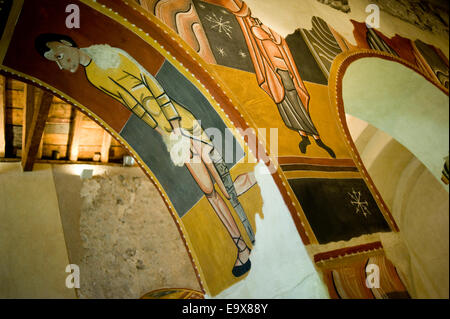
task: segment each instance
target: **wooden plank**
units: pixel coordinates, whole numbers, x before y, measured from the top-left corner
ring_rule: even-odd
[[[70,126],[71,122],[72,122],[70,118],[60,118],[54,117],[50,118],[50,116],[47,121],[47,124],[66,124]]]
[[[56,96],[55,95],[54,100],[53,102],[57,104],[68,104],[63,100],[61,99]]]
[[[104,136],[104,130],[101,128],[82,128],[81,132],[81,136],[80,140],[79,145],[95,146],[96,145],[100,146],[103,144]]]
[[[22,152],[22,166],[24,171],[32,171],[39,149],[40,142],[41,142],[46,122],[50,108],[54,96],[46,92],[44,92],[41,99],[39,104],[36,105],[35,110],[33,114],[32,120],[29,127],[28,135],[26,139],[25,147]]]
[[[81,123],[82,125],[83,114],[79,111],[74,108],[73,109],[74,115],[74,119],[72,124],[70,128],[68,144],[68,148],[69,154],[68,156],[70,161],[76,161],[78,160],[79,148],[79,143],[81,135],[80,132],[82,127]]]
[[[24,108],[25,104],[25,91],[11,90],[6,90],[6,95],[7,99],[6,102],[7,107],[20,108]]]
[[[25,88],[25,83],[21,81],[10,78],[7,78],[6,81],[6,89],[10,90],[14,90],[23,91]]]
[[[119,141],[118,141],[114,138],[112,141],[112,146],[117,146],[122,147]]]
[[[22,108],[15,108],[7,107],[6,110],[6,124],[14,125],[18,126],[22,126],[23,122],[24,114],[24,109]]]
[[[124,148],[120,146],[111,146],[110,152],[110,156],[109,160],[120,160],[124,157],[122,156],[128,155],[128,153],[125,148]]]
[[[0,157],[5,157],[6,147],[5,129],[6,127],[6,80],[4,76],[0,74]]]
[[[53,102],[49,113],[49,120],[47,121],[52,121],[55,119],[66,119],[70,120],[72,112],[72,106],[68,104],[54,103]]]
[[[46,146],[48,144],[51,145],[60,145],[67,146],[69,137],[68,134],[49,134],[45,133],[43,137],[43,142]]]
[[[88,118],[85,118],[82,122],[82,127],[85,128],[98,129],[102,129],[102,130],[104,129],[100,126],[94,121]]]
[[[111,144],[112,137],[111,136],[106,130],[104,130],[103,137],[103,139],[101,151],[101,162],[103,163],[107,163],[109,160],[109,155]]]
[[[101,151],[101,147],[100,145],[98,146],[80,145],[79,148],[79,159],[82,160],[92,160],[95,154]]]
[[[36,157],[38,158],[36,159],[42,159],[43,153],[43,144],[44,138],[42,138],[40,143],[39,146],[38,152]]]
[[[43,147],[42,154],[41,158],[52,158],[52,155],[53,151],[58,151],[61,159],[63,158],[67,158],[68,156],[68,149],[67,145],[59,145],[47,144],[43,144]]]
[[[10,138],[9,142],[10,142],[12,147],[14,148],[21,149],[22,147],[22,126],[8,125],[7,126],[7,130],[9,133]]]
[[[69,134],[70,132],[70,123],[57,123],[47,122],[45,128],[45,133],[48,134]]]
[[[105,164],[105,163],[89,161],[78,161],[74,162],[66,160],[60,160],[43,159],[39,160],[36,160],[36,163],[55,164],[65,165],[66,164],[72,164],[81,165],[79,164],[88,165],[102,165],[119,167],[123,167],[124,166],[120,163],[112,163],[110,162]],[[0,158],[0,163],[4,162],[8,163],[15,162],[20,162],[20,159],[16,158]],[[135,168],[139,165],[135,164],[134,166]]]

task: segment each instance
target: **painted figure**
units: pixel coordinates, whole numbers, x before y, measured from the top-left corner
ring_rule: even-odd
[[[45,58],[56,63],[60,69],[75,72],[80,65],[84,68],[87,79],[93,86],[121,103],[147,124],[160,134],[170,153],[175,165],[186,167],[208,200],[213,209],[225,227],[237,248],[237,258],[232,271],[234,277],[240,277],[250,270],[250,250],[243,238],[230,211],[223,198],[215,189],[214,185],[215,181],[224,197],[228,199],[239,216],[252,242],[254,242],[254,234],[246,215],[237,197],[253,186],[256,182],[253,174],[246,174],[239,176],[233,183],[230,173],[221,156],[203,130],[196,118],[184,107],[170,98],[155,78],[148,72],[132,57],[126,52],[118,48],[114,48],[106,44],[94,45],[84,48],[78,48],[75,42],[68,36],[56,34],[40,34],[35,41],[35,46],[38,52]],[[172,156],[178,154],[175,150],[176,141],[183,139],[188,143],[188,157]]]
[[[317,145],[326,151],[331,157],[336,158],[334,151],[323,142],[310,116],[309,109],[309,103],[310,97],[297,69],[292,55],[286,43],[285,39],[269,28],[261,23],[259,19],[251,17],[251,12],[246,3],[240,0],[205,0],[208,2],[221,5],[233,13],[237,19],[241,27],[250,52],[259,85],[274,101],[277,104],[279,112],[286,126],[290,129],[298,132],[302,140],[299,144],[300,152],[306,153],[307,146],[311,144],[308,136],[312,136]]]

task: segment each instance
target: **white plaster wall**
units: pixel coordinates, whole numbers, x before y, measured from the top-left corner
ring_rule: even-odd
[[[348,120],[349,129],[353,139],[359,141],[364,140],[364,144],[356,143],[358,150],[365,165],[376,186],[389,208],[400,230],[399,233],[379,234],[378,239],[382,241],[387,257],[393,262],[412,297],[417,298],[449,298],[449,222],[448,218],[449,204],[448,194],[436,179],[417,158],[398,142],[369,124],[363,131],[371,133],[364,137],[360,128],[364,126],[364,122],[349,115]]]
[[[246,278],[219,294],[214,298],[273,299],[279,298],[290,299],[320,299],[329,298],[328,290],[314,266],[298,233],[291,216],[272,177],[264,164],[260,162],[256,167],[255,174],[263,200],[263,208],[264,220],[256,216],[256,244],[251,253],[250,259],[252,263],[252,267]]]
[[[76,298],[74,290],[66,288],[65,281],[68,274],[64,271],[69,263],[59,212],[57,198],[50,165],[37,164],[33,172],[22,172],[21,163],[0,163],[0,298]]]
[[[345,112],[370,123],[374,126],[393,137],[419,159],[432,173],[438,181],[440,181],[445,158],[449,151],[449,139],[448,135],[449,127],[449,100],[447,95],[417,73],[398,63],[377,58],[363,58],[352,63],[348,68],[343,79],[343,97]]]
[[[421,165],[416,164],[414,169],[402,176],[394,202],[394,208],[393,213],[401,231],[401,235],[408,249],[410,257],[412,284],[412,290],[418,298],[449,298],[449,202],[448,193],[441,188],[438,181],[434,180],[430,172]],[[405,187],[404,191],[399,187]]]

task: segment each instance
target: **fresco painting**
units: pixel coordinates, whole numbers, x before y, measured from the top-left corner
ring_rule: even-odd
[[[354,237],[358,237],[363,234],[367,234],[381,232],[389,232],[390,229],[372,196],[369,190],[362,179],[354,178],[325,179],[321,178],[300,178],[288,180],[291,186],[300,201],[303,209],[315,233],[319,243],[324,244],[341,240],[349,240]],[[322,222],[325,218],[329,223]]]
[[[298,70],[301,77],[304,81],[311,82],[324,85],[327,85],[328,79],[326,75],[320,67],[318,63],[316,62],[316,58],[311,51],[310,47],[304,37],[299,28],[294,33],[287,36],[286,41],[291,50],[296,65],[303,65]]]
[[[318,62],[322,70],[327,77],[329,76],[329,72],[331,68],[331,65],[335,57],[342,52],[342,50],[334,36],[330,28],[327,24],[323,19],[316,17],[312,17],[312,29],[310,30],[301,29],[299,30],[304,40],[308,45],[308,46],[313,53],[316,61]],[[300,61],[296,63],[301,67]]]
[[[286,127],[298,133],[301,139],[298,145],[301,153],[305,154],[310,143],[310,137],[314,140],[317,145],[328,153],[330,157],[335,158],[336,156],[333,150],[323,142],[318,131],[311,118],[309,108],[309,103],[310,97],[294,63],[293,57],[287,44],[284,38],[268,27],[262,24],[260,20],[251,15],[251,11],[245,3],[239,0],[225,2],[223,6],[233,13],[239,22],[252,58],[259,86],[271,97],[276,104],[281,117]]]
[[[236,17],[222,7],[201,1],[193,0],[206,34],[217,64],[226,66],[254,73],[254,69],[249,50],[246,44],[246,41],[241,31],[240,26]]]
[[[408,39],[398,35],[389,38],[380,32],[369,28],[363,22],[351,21],[354,26],[354,34],[357,44],[357,48],[365,48],[388,53],[409,62],[420,70],[422,74],[431,79],[437,84],[443,87],[444,90],[448,91],[448,60],[440,49],[422,42],[421,40]]]
[[[66,4],[50,5],[40,2],[26,2],[22,8],[20,21],[16,24],[15,34],[10,43],[10,47],[3,62],[7,66],[38,79],[42,79],[62,92],[67,92],[72,102],[82,100],[94,113],[87,113],[92,117],[101,119],[103,125],[110,129],[114,129],[127,145],[137,152],[138,160],[147,167],[150,177],[156,180],[169,204],[173,205],[176,221],[188,214],[208,214],[206,220],[218,218],[217,229],[205,228],[214,243],[220,228],[232,245],[230,253],[217,252],[220,257],[230,256],[230,263],[225,263],[231,282],[242,278],[251,268],[250,248],[254,242],[255,231],[252,219],[261,206],[252,172],[254,164],[243,163],[248,158],[241,144],[233,137],[233,143],[240,151],[232,163],[225,163],[222,155],[224,143],[219,143],[220,149],[215,146],[202,125],[210,125],[222,131],[232,126],[219,115],[201,90],[153,47],[116,22],[101,14],[89,5],[79,4],[86,17],[90,15],[99,25],[93,25],[94,34],[90,28],[68,31],[63,21],[45,19],[59,10],[64,10]],[[243,205],[239,197],[253,193],[254,201]],[[114,37],[103,31],[110,27],[121,31]],[[194,208],[202,198],[207,204],[200,210]],[[38,26],[29,34],[30,20]],[[194,252],[196,244],[189,237],[189,242]],[[231,168],[239,169],[239,174],[230,173]],[[172,150],[177,144],[181,146],[178,152]],[[169,82],[172,87],[167,93],[165,89]],[[252,216],[245,211],[244,206],[252,212]],[[213,253],[206,256],[214,260]],[[224,265],[224,260],[219,258],[218,262]],[[148,153],[157,156],[155,161]],[[97,108],[89,107],[92,102]],[[45,69],[53,72],[41,72]],[[37,16],[32,13],[42,12]],[[212,291],[215,283],[211,283]],[[208,272],[203,270],[202,275]]]
[[[435,48],[417,39],[413,44],[414,49],[418,50],[417,56],[424,69],[428,71],[431,75],[448,90],[449,88],[449,68],[448,63],[441,52]]]
[[[216,63],[214,56],[209,45],[208,40],[204,31],[200,24],[199,17],[193,4],[190,0],[182,0],[178,1],[160,1],[156,2],[153,10],[154,14],[160,18],[165,24],[182,36],[182,37],[203,59],[209,63]]]
[[[381,51],[415,66],[436,84],[448,89],[448,62],[439,50],[427,44],[399,37],[389,38],[359,22],[353,21],[356,46],[339,35],[330,24],[318,17],[312,17],[312,29],[297,29],[285,39],[255,16],[242,0],[145,0],[131,4],[120,1],[76,1],[87,23],[78,29],[66,29],[63,12],[70,1],[25,1],[18,10],[11,10],[11,1],[5,1],[0,16],[3,52],[0,58],[1,70],[58,94],[109,130],[119,142],[127,148],[160,191],[183,238],[204,293],[214,296],[246,277],[251,270],[251,250],[256,243],[255,214],[262,216],[263,202],[253,172],[258,159],[277,168],[272,173],[305,245],[337,242],[379,232],[398,231],[395,223],[351,146],[339,118],[344,110],[336,110],[330,103],[328,80],[334,62],[343,51]],[[250,128],[277,128],[277,155],[267,154],[273,143],[268,136],[252,135],[266,147],[248,146],[245,138],[237,129],[244,131]],[[348,268],[327,269],[324,273],[331,286],[336,287],[332,295],[342,297],[347,294],[346,279],[356,271]],[[357,297],[373,298],[406,294],[406,289],[399,285],[383,293],[364,290]],[[390,263],[382,256],[381,261],[390,277],[384,282],[397,282]],[[214,128],[221,132],[222,139],[216,139],[208,128]],[[231,147],[223,138],[232,131]],[[227,160],[230,146],[233,150],[232,160]],[[4,12],[15,15],[16,21]]]
[[[250,84],[252,77],[230,69],[239,67],[217,61],[215,63],[226,67],[212,66],[238,96],[245,108],[258,127],[277,127],[279,131],[278,160],[282,168],[290,165],[290,175],[294,167],[300,168],[304,164],[319,167],[327,166],[330,170],[341,165],[342,161],[352,161],[352,157],[345,146],[341,146],[342,138],[332,139],[339,134],[335,122],[328,122],[328,92],[321,92],[321,87],[326,85],[332,63],[340,53],[351,50],[355,51],[366,49],[384,52],[390,55],[404,59],[417,67],[429,76],[433,76],[445,87],[445,71],[432,72],[424,59],[424,54],[418,51],[411,40],[397,36],[389,38],[378,31],[367,27],[364,22],[353,21],[356,46],[344,38],[325,21],[318,17],[312,17],[312,29],[299,29],[284,39],[269,27],[264,25],[258,18],[252,16],[250,8],[243,1],[195,0],[195,6],[204,10],[212,8],[210,14],[220,12],[222,18],[227,12],[217,8],[221,7],[234,15],[239,23],[254,65],[255,79],[259,87],[270,97],[273,103],[257,95],[255,86]],[[286,128],[298,132],[301,138],[296,151],[294,147],[295,135],[287,133]],[[312,136],[318,145],[324,152],[318,152],[311,146],[308,136]],[[332,225],[325,217],[321,221],[323,228]],[[214,35],[208,34],[210,41],[221,30],[217,30]],[[238,84],[234,82],[238,76],[243,80]],[[273,112],[274,107],[274,102],[279,114]],[[202,20],[204,30],[209,29]],[[433,59],[441,55],[435,53]],[[246,78],[246,86],[241,85]],[[437,73],[443,80],[437,79]],[[301,203],[301,199],[298,195],[297,199]],[[328,141],[326,145],[322,140]],[[229,29],[235,31],[235,27]]]
[[[334,299],[409,299],[411,298],[396,268],[386,256],[381,242],[373,242],[346,249],[336,250],[315,255],[314,258],[318,266],[322,270],[331,298]],[[374,272],[370,265],[377,265],[378,280],[374,280],[371,276]],[[340,259],[338,264],[335,259]],[[367,282],[371,283],[369,286]]]

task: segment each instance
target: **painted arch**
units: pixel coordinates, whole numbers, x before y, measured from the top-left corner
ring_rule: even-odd
[[[391,136],[408,149],[424,164],[437,180],[441,179],[444,160],[448,153],[449,148],[448,139],[448,91],[431,77],[412,64],[391,54],[366,50],[361,50],[340,55],[335,59],[329,85],[331,101],[339,111],[339,119],[344,128],[344,134],[351,140],[346,124],[345,113],[355,116],[373,125]],[[356,162],[362,161],[357,157]]]
[[[329,103],[327,76],[331,62],[324,61],[318,66],[320,83],[300,79],[306,75],[296,63],[296,54],[290,51],[288,42],[252,17],[248,8],[242,1],[191,1],[196,10],[207,9],[234,17],[236,45],[242,59],[237,66],[228,59],[220,59],[221,53],[214,44],[223,41],[212,33],[201,32],[200,23],[209,20],[207,12],[194,16],[194,7],[185,7],[186,1],[171,1],[182,6],[185,13],[177,15],[180,10],[163,6],[170,1],[161,1],[160,11],[173,25],[183,38],[160,20],[135,4],[119,0],[37,1],[6,1],[10,15],[1,17],[0,26],[5,26],[1,39],[0,70],[54,93],[86,114],[113,135],[135,158],[137,162],[157,187],[177,226],[193,264],[203,292],[214,296],[244,278],[246,273],[232,273],[237,253],[252,246],[252,232],[257,233],[255,222],[257,213],[261,217],[263,202],[258,185],[253,184],[242,193],[233,197],[238,178],[252,174],[258,161],[264,162],[270,171],[304,245],[332,243],[378,232],[398,231],[395,223],[351,145],[349,136],[343,135],[337,118],[342,110]],[[209,128],[218,129],[225,137],[231,131],[233,148],[239,149],[236,156],[224,163],[219,158],[208,174],[218,173],[217,185],[201,184],[189,168],[177,165],[167,151],[168,142],[155,133],[161,116],[165,124],[185,118],[201,120],[201,124],[181,127],[194,135],[195,127],[201,132],[200,143],[207,144],[218,151],[223,160],[226,144],[205,131]],[[41,34],[67,34],[92,60],[72,73],[60,70],[54,61],[40,55],[35,47],[35,41]],[[299,98],[310,110],[317,132],[313,130],[311,135],[320,135],[330,147],[312,145],[304,152],[299,145],[300,135],[286,125],[289,116],[280,117],[280,112],[290,107],[285,95],[286,88],[294,85]],[[234,240],[227,230],[223,219],[217,218],[208,196],[213,193],[222,199],[234,220],[242,237]],[[272,62],[266,55],[273,47],[266,47],[266,33],[270,34],[284,58],[284,71],[294,75],[296,82],[292,84],[284,72],[260,72]],[[249,129],[278,128],[279,152],[276,157],[268,155],[263,143],[269,144],[265,136],[257,135]],[[65,7],[72,3],[78,4],[82,17],[81,29],[67,29]],[[326,35],[335,37],[334,46],[342,46],[344,42],[323,22],[317,21],[318,28],[327,30]],[[366,210],[361,211],[350,204],[358,194],[367,200]],[[92,57],[104,48],[112,58],[104,65]],[[139,109],[144,100],[161,108],[159,113]],[[157,93],[139,100],[131,93],[146,89]],[[112,70],[128,64],[127,73],[117,78]],[[130,78],[135,82],[128,90],[119,84]],[[187,33],[186,24],[195,33],[198,43]],[[313,52],[309,52],[310,61],[315,61]],[[175,128],[166,126],[169,134]],[[305,31],[302,36],[305,40],[309,33]],[[113,83],[121,89],[112,90]],[[55,53],[50,59],[59,59]],[[221,62],[216,65],[206,63]]]
[[[225,250],[220,253],[221,257],[236,259],[236,249],[232,240],[226,240],[227,233],[207,232],[204,246],[195,244],[195,238],[205,237],[204,231],[211,227],[224,227],[216,219],[213,226],[203,223],[195,227],[196,219],[205,210],[210,214],[203,190],[186,169],[175,164],[167,150],[166,143],[147,122],[139,118],[140,114],[124,107],[125,98],[119,102],[112,91],[97,82],[100,68],[91,73],[92,78],[88,78],[87,68],[79,68],[75,73],[59,71],[57,65],[39,55],[34,46],[35,39],[41,34],[49,33],[70,35],[80,48],[106,44],[113,48],[123,48],[120,54],[121,59],[145,69],[146,83],[133,83],[133,89],[139,90],[138,84],[143,87],[150,86],[147,82],[154,81],[152,89],[164,88],[155,98],[170,96],[179,113],[186,112],[187,105],[194,106],[188,111],[201,121],[200,127],[218,129],[225,137],[227,129],[234,134],[231,147],[238,149],[236,157],[221,167],[234,178],[253,171],[258,160],[262,158],[270,165],[262,147],[258,152],[255,143],[246,143],[242,136],[235,133],[239,127],[244,131],[248,128],[248,123],[238,111],[238,104],[234,102],[208,71],[201,59],[173,33],[153,18],[120,1],[105,1],[107,5],[94,1],[81,1],[77,3],[85,21],[92,21],[89,27],[72,30],[65,27],[65,7],[73,1],[61,1],[57,3],[50,1],[11,1],[10,19],[4,21],[9,32],[3,32],[2,48],[8,48],[2,55],[2,71],[51,92],[79,109],[113,135],[132,155],[158,189],[177,226],[198,277],[198,281],[204,292],[214,294],[224,288],[223,284],[216,287],[212,284],[207,269],[213,269],[223,261],[210,254],[200,253],[202,249],[208,251],[225,244]],[[247,225],[238,222],[241,239],[247,246],[252,247],[252,239],[246,228],[254,229],[254,214],[260,211],[261,201],[256,185],[242,196],[247,198],[241,210],[249,211]],[[240,280],[240,274],[232,274],[233,265],[228,265],[227,284]],[[237,222],[236,207],[228,203],[228,210],[232,211]],[[179,187],[170,187],[175,183],[185,183]],[[223,140],[217,148],[227,146]],[[253,139],[250,131],[247,140]],[[262,151],[263,156],[253,156]],[[188,232],[189,226],[196,231]],[[236,202],[241,206],[242,198]],[[143,139],[152,143],[142,143]],[[209,266],[201,266],[205,261]]]

